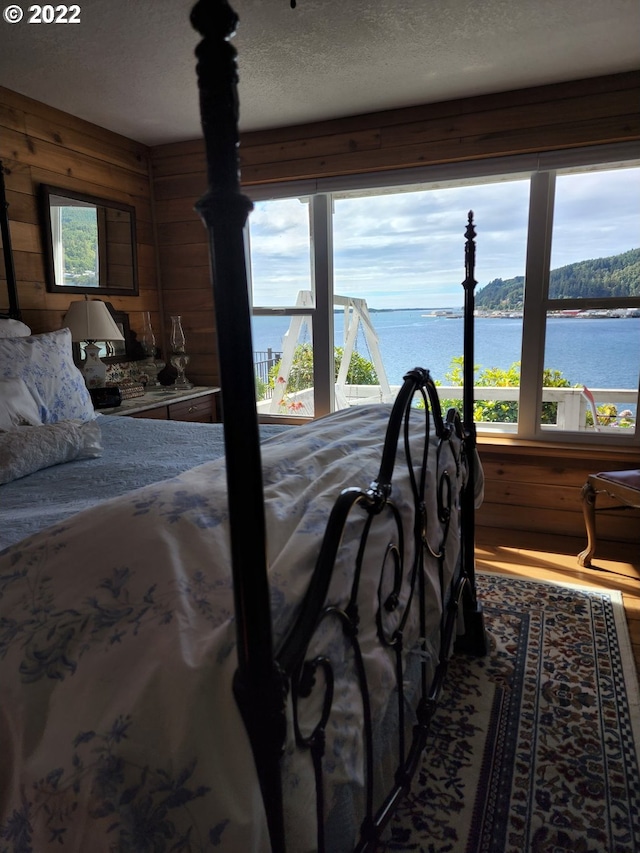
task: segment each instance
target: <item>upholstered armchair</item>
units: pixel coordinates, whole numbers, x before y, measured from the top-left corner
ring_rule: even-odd
[[[640,469],[605,472],[589,475],[587,481],[582,490],[582,502],[588,541],[587,546],[578,556],[578,561],[581,566],[589,567],[596,548],[596,501],[598,494],[607,494],[618,503],[614,506],[598,508],[600,512],[623,509],[640,508]]]

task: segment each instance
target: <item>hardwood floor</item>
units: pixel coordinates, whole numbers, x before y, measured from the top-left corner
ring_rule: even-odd
[[[576,555],[584,546],[584,541],[569,537],[498,530],[494,528],[478,527],[476,535],[476,570],[534,578],[539,580],[568,582],[588,586],[619,590],[622,594],[637,672],[640,678],[640,556],[632,551],[616,553],[621,559],[617,560],[605,559],[607,548],[605,542],[599,548],[591,569],[581,568],[577,562]]]

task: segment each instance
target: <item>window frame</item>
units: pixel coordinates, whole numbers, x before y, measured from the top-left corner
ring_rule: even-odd
[[[314,378],[316,393],[315,418],[327,413],[333,409],[333,292],[332,205],[334,197],[382,190],[405,190],[414,185],[423,189],[434,189],[446,185],[529,178],[530,194],[526,259],[518,422],[514,431],[482,430],[482,424],[478,424],[478,435],[557,444],[604,444],[634,447],[640,446],[640,427],[637,418],[635,429],[622,433],[578,432],[543,429],[541,424],[542,400],[542,378],[544,366],[547,312],[559,309],[611,307],[609,298],[579,299],[548,299],[556,175],[566,169],[640,167],[640,151],[637,143],[620,143],[424,167],[242,187],[253,202],[304,196],[308,198],[312,233],[311,262],[316,305],[312,312],[305,308],[303,313],[312,313],[314,357]],[[294,308],[266,309],[256,305],[252,313],[259,315],[296,313]],[[616,307],[640,307],[640,296],[616,300]]]

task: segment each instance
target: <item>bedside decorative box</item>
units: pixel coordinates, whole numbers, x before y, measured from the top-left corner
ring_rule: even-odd
[[[141,383],[130,380],[125,380],[117,385],[123,400],[130,399],[143,396],[145,392],[145,386]]]

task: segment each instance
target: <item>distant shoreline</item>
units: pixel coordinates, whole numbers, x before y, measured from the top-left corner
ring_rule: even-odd
[[[549,318],[578,319],[623,319],[640,317],[640,308],[628,308],[624,309],[586,309],[582,310],[570,309],[549,312]],[[426,308],[369,308],[369,314],[400,312],[406,311],[421,312],[421,316],[426,318],[449,319],[459,319],[464,317],[464,308],[444,308],[440,309]],[[475,318],[522,319],[523,311],[518,309],[510,310],[491,310],[475,309],[474,314]],[[342,310],[337,310],[333,313],[339,314]]]

